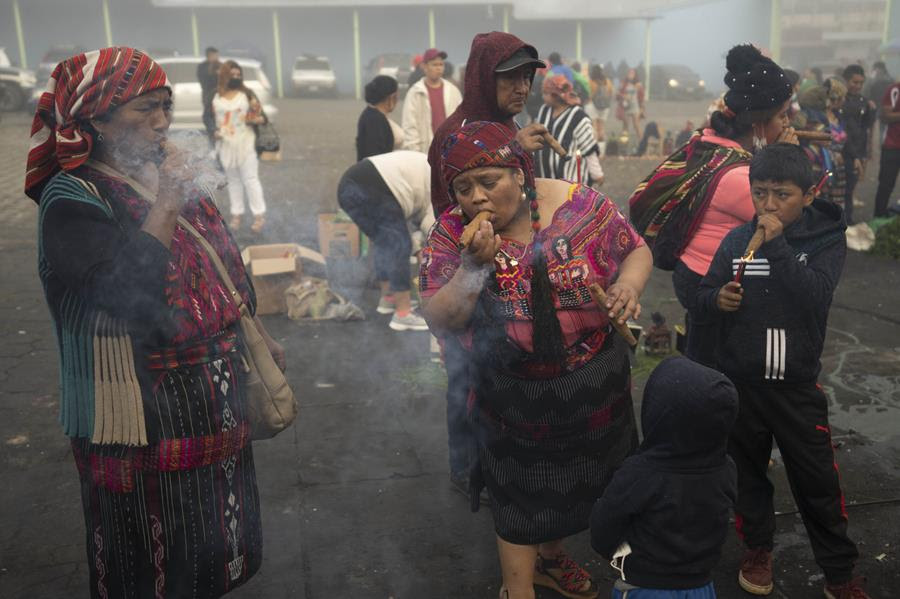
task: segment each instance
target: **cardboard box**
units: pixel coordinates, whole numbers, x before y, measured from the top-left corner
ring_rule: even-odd
[[[300,281],[302,273],[301,257],[304,253],[300,247],[295,244],[271,244],[267,245],[247,246],[242,253],[243,261],[249,273],[256,292],[258,315],[286,313],[287,309],[284,292],[290,286]]]
[[[320,251],[323,256],[346,257],[358,257],[360,252],[360,235],[358,227],[351,221],[338,220],[338,213],[323,213],[319,215],[318,230]]]

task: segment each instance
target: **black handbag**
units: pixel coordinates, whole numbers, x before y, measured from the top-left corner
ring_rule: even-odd
[[[274,126],[267,118],[265,123],[254,126],[256,135],[255,146],[257,154],[265,152],[278,152],[280,149],[280,138]]]

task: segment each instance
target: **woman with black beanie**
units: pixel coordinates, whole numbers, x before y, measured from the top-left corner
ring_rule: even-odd
[[[722,109],[712,113],[707,127],[694,133],[688,143],[680,148],[642,182],[629,200],[631,221],[653,249],[655,266],[673,271],[673,280],[676,296],[686,311],[687,339],[684,355],[707,366],[716,367],[714,354],[716,326],[699,315],[695,309],[697,289],[722,239],[733,228],[751,220],[754,214],[749,181],[749,162],[754,150],[776,142],[798,143],[796,136],[789,126],[788,114],[793,87],[783,69],[751,44],[734,46],[727,54],[724,82],[728,86]]]
[[[356,144],[357,152],[357,162],[372,156],[388,153],[399,148],[402,137],[402,129],[390,120],[388,116],[396,106],[397,102],[398,82],[392,77],[384,75],[378,75],[365,86],[365,98],[367,105],[358,119]]]

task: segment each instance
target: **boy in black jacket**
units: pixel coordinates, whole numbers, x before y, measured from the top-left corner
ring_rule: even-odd
[[[728,437],[738,411],[738,396],[733,384],[719,372],[682,357],[666,359],[654,371],[646,384],[641,410],[643,441],[637,452],[625,460],[592,510],[591,537],[593,549],[608,558],[616,555],[622,576],[615,584],[613,598],[637,599],[675,596],[686,599],[713,599],[715,595],[710,573],[719,560],[737,490],[735,465],[726,452]]]
[[[795,499],[810,538],[814,556],[826,576],[825,597],[829,599],[864,599],[863,580],[852,576],[858,548],[847,536],[847,519],[829,430],[827,400],[817,384],[828,313],[846,254],[845,225],[840,207],[815,199],[813,173],[803,150],[791,144],[776,144],[757,151],[750,164],[751,194],[757,216],[752,222],[735,229],[724,238],[698,291],[698,309],[720,316],[721,327],[716,352],[721,370],[734,382],[740,397],[739,415],[729,442],[729,452],[738,469],[737,529],[748,549],[741,563],[738,581],[744,590],[761,596],[772,592],[772,554],[775,525],[772,485],[766,474],[774,437],[778,444]],[[747,265],[740,282],[734,282],[747,244],[758,228],[765,230],[765,241]]]

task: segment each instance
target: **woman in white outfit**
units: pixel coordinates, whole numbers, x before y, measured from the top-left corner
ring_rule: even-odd
[[[231,227],[234,231],[240,227],[241,218],[245,211],[244,196],[246,192],[250,210],[255,217],[251,228],[254,233],[260,233],[264,225],[266,206],[258,172],[258,159],[255,147],[255,131],[251,126],[266,123],[261,105],[255,94],[244,85],[241,67],[235,61],[226,61],[222,66],[219,73],[218,91],[213,100],[213,105],[216,121],[217,150],[227,178],[230,203]]]

